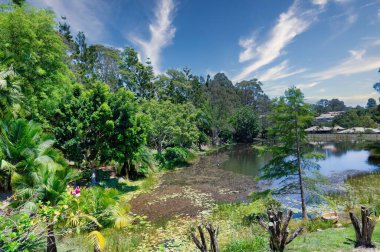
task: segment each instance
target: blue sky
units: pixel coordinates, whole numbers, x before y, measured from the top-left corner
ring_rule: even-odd
[[[169,68],[190,67],[194,73],[201,75],[214,74],[221,71],[225,73],[235,82],[256,77],[264,83],[263,90],[272,97],[279,96],[291,85],[295,85],[302,89],[310,103],[323,98],[339,98],[349,105],[364,105],[370,96],[376,99],[380,96],[372,89],[372,85],[379,80],[380,74],[376,71],[380,66],[380,0],[225,0],[32,0],[28,0],[31,5],[50,8],[56,12],[58,17],[65,16],[75,32],[83,30],[91,43],[101,43],[120,48],[131,46],[137,49],[142,59],[150,57],[156,72],[163,72]]]

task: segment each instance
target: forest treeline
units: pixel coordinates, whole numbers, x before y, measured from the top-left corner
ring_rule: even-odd
[[[224,73],[203,77],[192,73],[190,68],[170,69],[160,75],[154,72],[149,60],[141,62],[136,51],[129,46],[122,50],[98,44],[89,44],[83,31],[74,36],[66,19],[57,23],[52,12],[27,6],[3,5],[0,17],[0,57],[2,81],[0,102],[2,118],[2,122],[9,130],[25,120],[34,124],[55,140],[54,147],[62,152],[65,158],[79,167],[90,168],[106,165],[113,161],[121,165],[121,174],[134,178],[141,172],[148,167],[141,162],[151,152],[147,149],[157,149],[157,159],[163,161],[167,151],[177,156],[191,148],[200,148],[204,145],[232,141],[250,142],[259,134],[265,135],[267,125],[265,117],[269,109],[270,100],[262,89],[262,83],[256,79],[244,81],[234,84]]]

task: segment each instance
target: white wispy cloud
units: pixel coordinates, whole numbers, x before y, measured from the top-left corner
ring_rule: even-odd
[[[139,52],[142,56],[143,59],[150,58],[153,68],[158,74],[160,71],[161,53],[163,48],[164,48],[171,44],[173,39],[175,35],[176,29],[173,25],[174,16],[175,12],[175,5],[173,0],[160,0],[156,7],[154,11],[154,15],[155,19],[149,24],[150,38],[147,40],[145,40],[136,35],[130,35],[129,39],[139,47]]]
[[[316,86],[320,83],[318,82],[313,82],[311,83],[303,84],[299,84],[295,85],[297,88],[302,89],[302,90],[311,88]]]
[[[371,71],[379,68],[380,64],[380,57],[373,56],[365,57],[365,50],[350,50],[350,56],[342,61],[337,65],[328,69],[310,74],[308,77],[317,80],[324,80],[331,79],[337,76],[354,74]]]
[[[62,16],[66,17],[67,21],[70,25],[74,36],[78,31],[83,31],[88,38],[93,41],[98,41],[102,39],[104,35],[105,31],[104,20],[101,20],[101,17],[105,17],[107,13],[109,13],[110,9],[106,2],[101,1],[85,0],[67,0],[63,1],[51,0],[28,0],[33,6],[46,7],[50,8],[56,13],[58,18]],[[103,15],[99,15],[100,12]]]
[[[280,15],[275,25],[271,30],[266,40],[256,46],[254,43],[240,43],[243,47],[243,51],[240,55],[240,62],[243,58],[244,61],[251,60],[247,66],[233,78],[235,81],[239,81],[250,76],[254,72],[264,66],[272,62],[282,54],[285,47],[293,41],[295,37],[307,30],[316,18],[316,12],[311,10],[302,10],[299,5],[299,1],[295,1],[289,8],[288,10]],[[245,42],[250,41],[250,38],[247,38],[239,40]]]
[[[328,3],[328,0],[313,0],[311,1],[314,5],[318,5],[323,7],[324,6]]]
[[[270,68],[258,77],[259,80],[264,81],[272,81],[288,77],[305,72],[307,70],[304,68],[298,69],[294,70],[294,69],[288,66],[288,60],[285,60],[278,65],[271,68]]]
[[[239,55],[239,62],[244,62],[253,58],[254,56],[254,52],[253,48],[255,45],[255,40],[252,38],[248,38],[246,39],[240,39],[239,41],[239,45],[244,49]]]

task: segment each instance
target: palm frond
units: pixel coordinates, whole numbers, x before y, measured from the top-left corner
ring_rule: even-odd
[[[95,251],[102,251],[104,250],[106,245],[106,241],[103,235],[98,231],[93,231],[89,233],[88,238],[91,245],[95,247]]]
[[[114,221],[114,227],[118,229],[120,229],[126,227],[131,223],[132,219],[130,214],[130,210],[131,208],[130,204],[123,202],[119,202],[118,204],[114,205],[111,209],[111,214]]]

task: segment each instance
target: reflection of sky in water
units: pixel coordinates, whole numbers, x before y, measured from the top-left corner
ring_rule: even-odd
[[[362,171],[371,171],[379,168],[374,165],[368,164],[369,151],[363,150],[349,150],[345,153],[340,155],[335,155],[333,151],[329,150],[325,150],[325,154],[326,156],[324,160],[320,160],[318,163],[320,166],[320,172],[324,175],[329,176],[335,173],[340,173],[346,171],[352,170],[364,172]]]
[[[314,151],[315,151],[325,154],[325,159],[318,161],[320,167],[319,172],[323,175],[331,178],[335,177],[334,182],[330,185],[321,185],[325,190],[329,190],[330,187],[339,186],[339,183],[345,179],[348,174],[352,175],[358,172],[375,171],[373,170],[379,169],[379,166],[369,163],[370,151],[366,150],[363,146],[353,142],[331,142],[327,143],[314,143]],[[229,159],[220,165],[221,168],[238,173],[255,177],[258,175],[260,169],[271,159],[271,155],[268,153],[260,156],[253,150],[251,146],[243,145],[236,145],[229,152]],[[300,210],[300,194],[287,194],[276,196],[285,206],[293,208],[295,212]],[[263,189],[274,188],[280,188],[280,180],[273,180],[271,181],[259,181],[259,188]],[[309,211],[313,203],[319,206],[315,209],[321,209],[320,201],[321,199],[317,197],[315,198],[308,194],[308,200]]]
[[[338,142],[336,143],[328,143],[316,145],[314,146],[315,150],[324,154],[326,159],[318,161],[322,175],[329,176],[347,171],[356,171],[360,172],[371,171],[378,169],[378,166],[368,163],[368,159],[371,153],[355,143],[345,142]],[[257,176],[260,168],[261,168],[271,159],[271,155],[268,152],[260,156],[253,150],[251,146],[245,145],[238,145],[229,151],[229,159],[221,165],[221,168],[227,170],[246,175]]]

